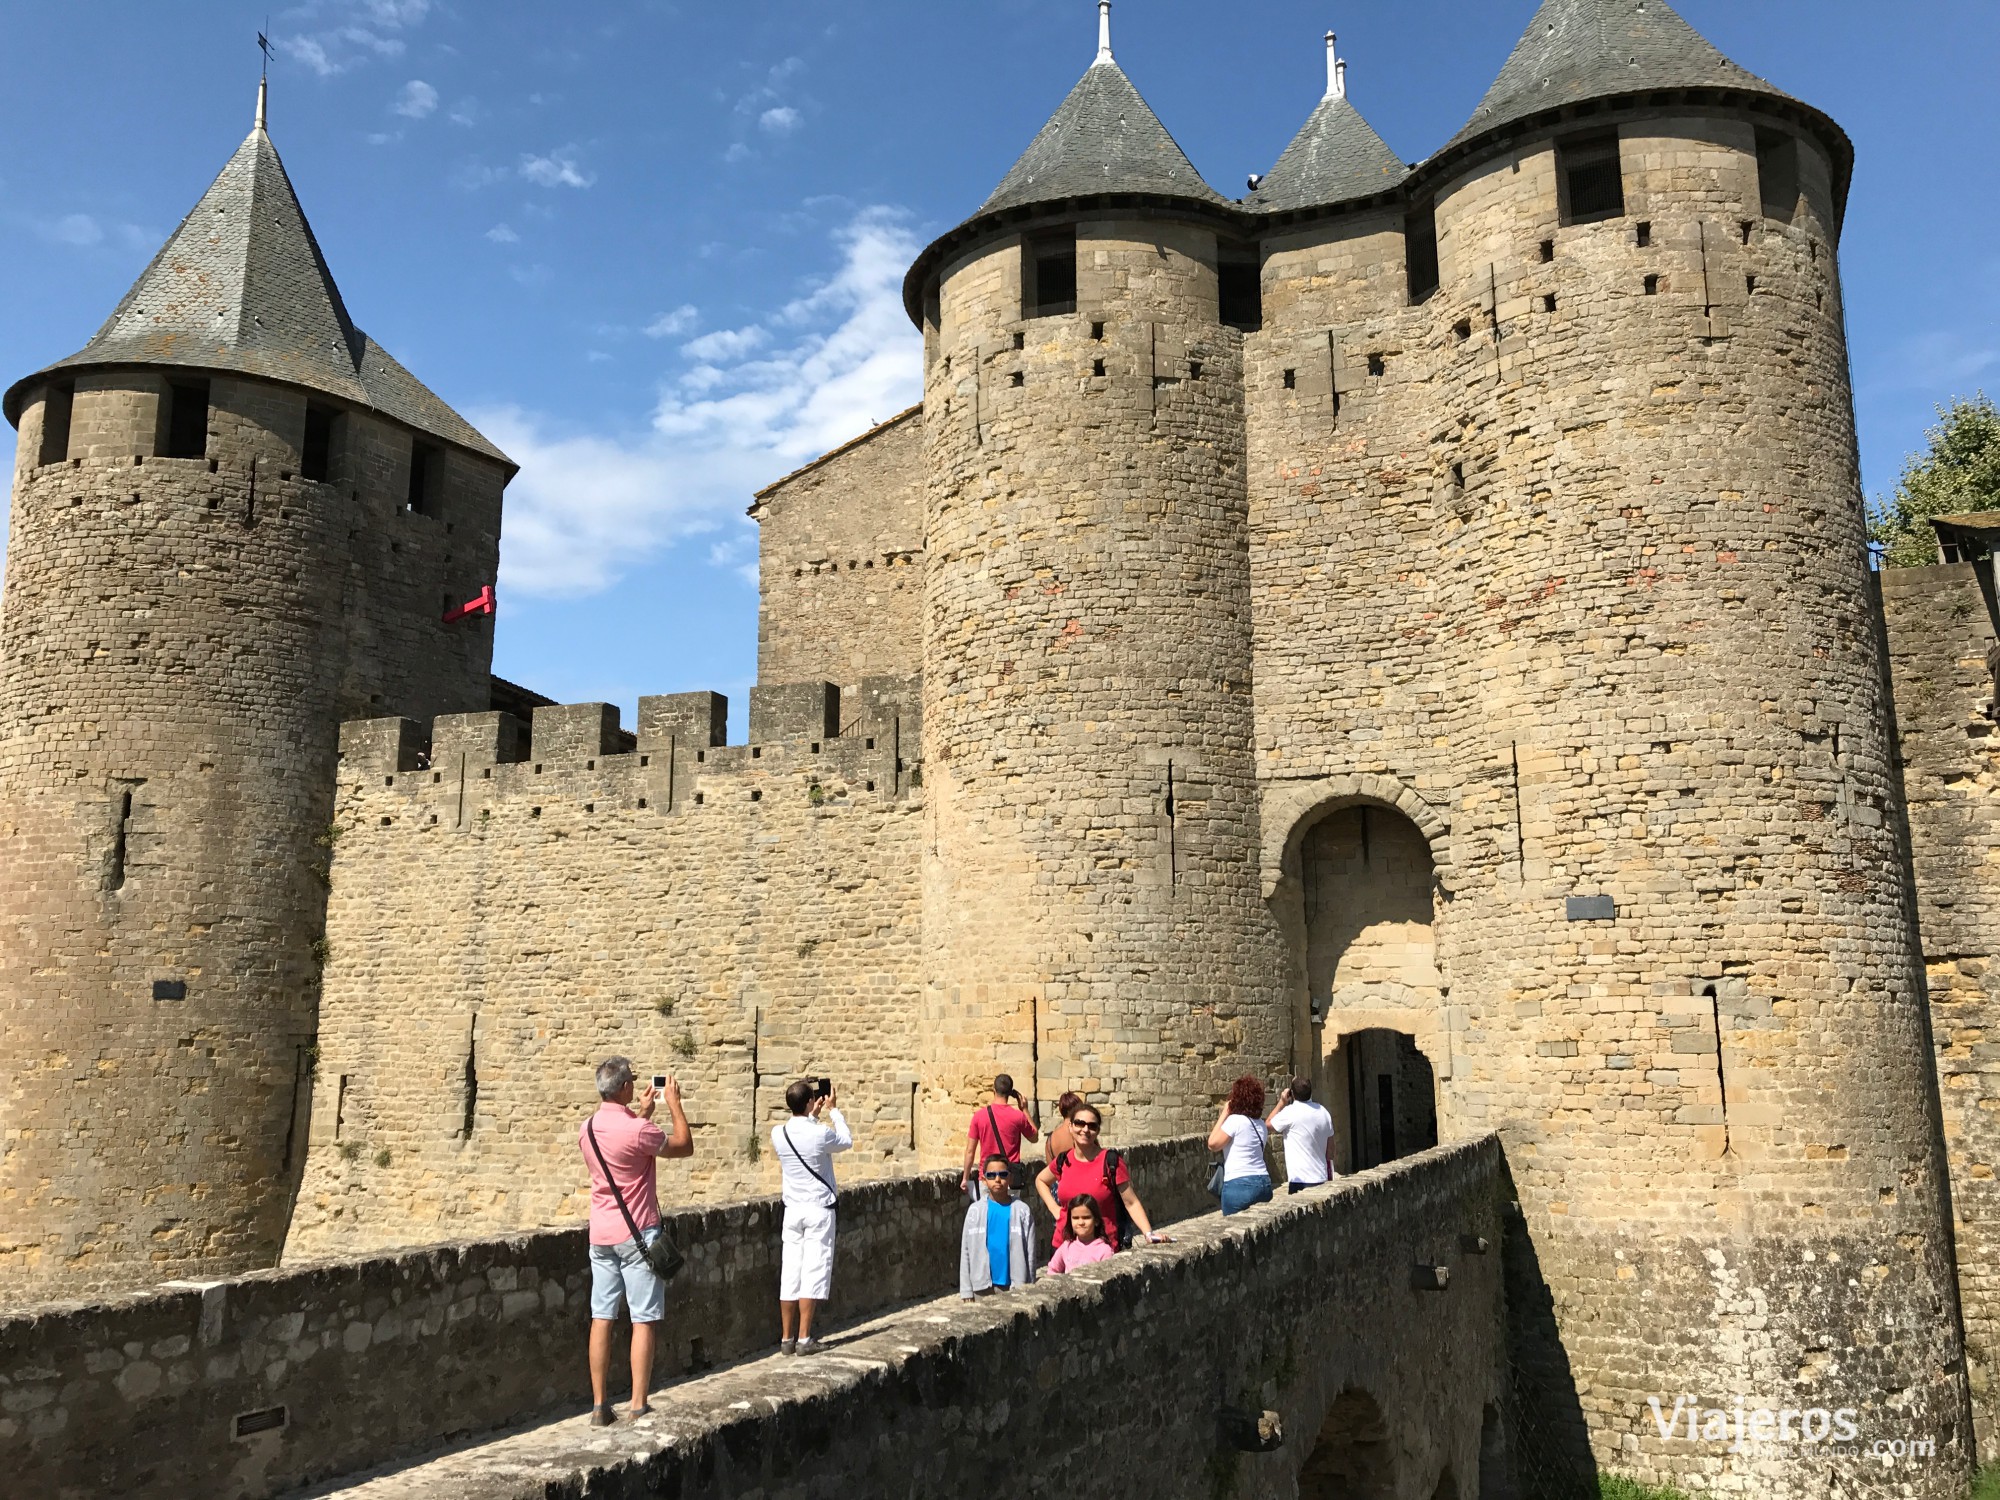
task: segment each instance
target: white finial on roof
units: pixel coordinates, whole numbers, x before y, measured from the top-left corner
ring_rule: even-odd
[[[272,52],[272,47],[265,30],[257,33],[257,44],[262,55],[262,64],[255,121],[255,130],[262,133],[266,128],[268,85],[268,66]],[[268,18],[266,24],[268,30]]]
[[[266,130],[268,79],[260,79],[255,119],[255,129],[260,132]]]
[[[1344,64],[1337,56],[1337,34],[1330,30],[1325,34],[1327,61],[1327,97],[1345,97]]]
[[[1099,48],[1096,64],[1112,64],[1114,60],[1111,44],[1110,15],[1112,6],[1111,0],[1099,0],[1100,21]]]
[[[1346,76],[1348,62],[1344,59],[1338,59],[1336,65],[1336,96],[1345,100],[1347,95]]]

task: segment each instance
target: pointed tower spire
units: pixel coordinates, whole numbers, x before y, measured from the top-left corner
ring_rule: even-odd
[[[1545,0],[1466,127],[1443,150],[1449,150],[1475,136],[1543,111],[1591,100],[1676,88],[1729,88],[1787,100],[1791,97],[1726,58],[1663,0]]]
[[[1110,15],[1112,7],[1112,0],[1099,0],[1099,47],[1095,65],[1115,64],[1111,43]]]
[[[1247,204],[1266,213],[1323,206],[1373,195],[1398,184],[1408,169],[1346,98],[1346,61],[1338,55],[1336,32],[1326,31],[1327,91],[1309,119],[1270,172],[1259,180]]]

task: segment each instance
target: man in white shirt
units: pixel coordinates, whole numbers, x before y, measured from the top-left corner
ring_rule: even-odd
[[[828,1081],[801,1079],[788,1086],[785,1098],[792,1118],[772,1130],[772,1144],[781,1166],[784,1209],[781,1260],[781,1353],[808,1355],[819,1351],[812,1329],[816,1305],[830,1295],[836,1232],[833,1154],[851,1148],[853,1136],[836,1105],[837,1093]]]
[[[1267,1123],[1270,1129],[1284,1138],[1290,1193],[1327,1183],[1336,1175],[1332,1163],[1334,1124],[1329,1110],[1311,1100],[1312,1086],[1308,1078],[1295,1077],[1281,1093]]]

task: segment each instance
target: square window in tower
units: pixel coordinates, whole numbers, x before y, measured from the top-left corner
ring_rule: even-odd
[[[1404,224],[1408,294],[1410,303],[1416,305],[1428,300],[1438,289],[1440,282],[1440,264],[1434,203],[1427,203],[1407,214]]]
[[[301,475],[309,481],[326,482],[330,478],[339,416],[332,408],[309,401],[307,408],[301,458]]]
[[[1799,170],[1796,138],[1787,132],[1759,128],[1756,132],[1756,148],[1762,216],[1789,224],[1795,216],[1799,195]]]
[[[1558,176],[1562,196],[1561,215],[1564,224],[1581,224],[1619,217],[1626,213],[1619,140],[1615,131],[1571,138],[1557,144]]]
[[[1027,236],[1023,241],[1022,285],[1023,293],[1022,317],[1034,318],[1074,313],[1077,307],[1077,251],[1075,230],[1071,229]]]
[[[210,387],[207,381],[175,381],[168,384],[160,423],[158,447],[159,455],[168,458],[205,458],[207,451]]]
[[[1255,246],[1225,247],[1219,248],[1217,265],[1218,285],[1218,321],[1247,333],[1260,332],[1262,324],[1261,267],[1259,254]]]

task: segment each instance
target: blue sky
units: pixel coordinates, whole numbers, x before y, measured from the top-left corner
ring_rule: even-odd
[[[272,131],[356,321],[524,463],[508,503],[496,669],[566,701],[634,702],[640,694],[713,687],[731,694],[738,730],[755,663],[754,529],[742,516],[752,490],[918,398],[918,342],[899,308],[900,276],[917,248],[974,210],[1093,57],[1096,13],[1089,0],[983,0],[979,3],[616,0],[592,7],[500,0],[314,0],[273,9]],[[1990,80],[2000,55],[2000,7],[1987,0],[1682,0],[1681,12],[1737,61],[1833,114],[1855,139],[1860,160],[1842,250],[1867,487],[1887,489],[1943,399],[2000,384],[2000,181]],[[0,373],[8,381],[82,345],[248,130],[265,7],[211,0],[11,6],[0,82]],[[1210,181],[1231,195],[1273,162],[1323,90],[1322,31],[1339,29],[1354,101],[1401,154],[1421,159],[1461,126],[1534,10],[1531,0],[1397,0],[1368,4],[1122,0],[1115,13],[1118,58]]]

